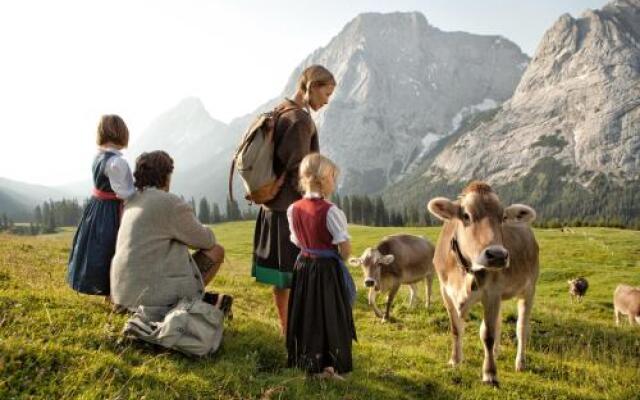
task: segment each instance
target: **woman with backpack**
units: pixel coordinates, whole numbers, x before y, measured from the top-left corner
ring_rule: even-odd
[[[319,151],[319,142],[316,128],[310,114],[310,109],[317,111],[326,105],[336,86],[336,82],[330,71],[319,65],[312,65],[304,70],[299,78],[295,95],[290,99],[286,98],[274,111],[283,111],[278,116],[274,131],[274,171],[276,175],[283,178],[283,183],[275,197],[261,206],[258,213],[254,236],[252,275],[256,281],[273,285],[273,295],[280,322],[281,334],[286,333],[289,295],[293,269],[299,250],[290,240],[290,232],[286,212],[287,208],[302,197],[298,182],[298,169],[303,158],[310,153]]]

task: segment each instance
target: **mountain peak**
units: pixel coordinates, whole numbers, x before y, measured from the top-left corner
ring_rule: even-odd
[[[352,23],[374,27],[380,27],[379,24],[390,25],[396,26],[403,23],[410,25],[427,27],[426,26],[432,27],[428,22],[426,17],[420,11],[414,11],[410,12],[393,12],[389,13],[369,12],[358,14],[349,25]]]
[[[453,132],[462,117],[476,109],[500,103],[511,96],[529,59],[516,44],[503,37],[456,32],[446,32],[430,25],[424,15],[418,12],[396,12],[392,13],[363,13],[354,18],[325,46],[315,51],[294,70],[284,91],[285,96],[293,92],[300,72],[309,65],[322,64],[332,71],[337,81],[337,86],[330,103],[316,117],[322,150],[343,166],[344,190],[354,193],[375,192],[406,172],[411,165],[425,154],[436,140]]]
[[[204,105],[202,101],[199,97],[192,96],[188,96],[179,101],[175,106],[171,108],[168,112],[172,112],[179,109],[182,110],[191,110],[198,113],[203,112],[208,114]]]
[[[570,79],[582,79],[588,75],[598,74],[604,81],[610,74],[612,69],[628,69],[629,74],[636,75],[640,64],[640,0],[618,0],[608,4],[600,10],[587,10],[577,19],[568,14],[563,14],[545,33],[539,45],[535,55],[523,77],[514,96],[515,101],[528,98],[531,92],[551,87],[562,81],[566,82]]]
[[[587,10],[577,19],[567,14],[562,15],[546,32],[533,59],[527,68],[513,96],[497,114],[483,125],[466,133],[439,155],[432,167],[432,171],[439,169],[450,178],[465,179],[477,178],[503,183],[522,179],[545,160],[551,160],[569,171],[563,179],[587,186],[598,176],[603,175],[618,181],[640,179],[640,138],[638,131],[640,112],[640,0],[620,0],[611,3],[599,10]]]

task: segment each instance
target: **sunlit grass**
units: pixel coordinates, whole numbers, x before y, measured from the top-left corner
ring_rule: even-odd
[[[468,399],[627,399],[640,397],[640,327],[614,327],[611,295],[618,282],[640,285],[640,232],[611,229],[578,228],[566,233],[556,230],[536,230],[541,250],[541,272],[532,319],[532,337],[528,351],[529,371],[514,373],[516,308],[513,300],[503,305],[502,351],[498,363],[501,388],[496,390],[480,384],[482,349],[478,336],[481,307],[473,309],[464,340],[466,362],[458,369],[450,369],[446,364],[450,350],[448,320],[435,283],[433,308],[428,312],[422,304],[412,310],[408,308],[408,291],[403,289],[395,302],[393,314],[399,321],[382,325],[368,308],[359,269],[351,270],[360,288],[354,313],[359,341],[354,346],[354,372],[345,383],[308,380],[301,372],[285,368],[286,353],[279,333],[269,287],[254,283],[249,276],[253,222],[224,223],[213,227],[219,241],[226,247],[228,261],[211,287],[235,295],[234,320],[227,326],[222,349],[212,358],[198,360],[121,339],[120,333],[126,317],[110,313],[101,299],[79,295],[67,288],[64,279],[72,229],[55,235],[32,237],[0,236],[0,398],[164,398],[318,398],[363,399],[382,398],[405,399],[421,398]],[[435,242],[440,228],[377,228],[351,226],[355,254],[376,243],[383,235],[402,231],[422,235]],[[565,280],[581,275],[587,277],[591,287],[582,303],[571,303]]]

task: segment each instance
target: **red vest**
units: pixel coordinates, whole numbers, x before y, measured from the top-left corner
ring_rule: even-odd
[[[327,213],[333,204],[323,199],[318,198],[314,199],[308,199],[304,198],[293,203],[292,219],[293,230],[301,246],[308,249],[334,249],[332,242],[333,238],[327,227]]]

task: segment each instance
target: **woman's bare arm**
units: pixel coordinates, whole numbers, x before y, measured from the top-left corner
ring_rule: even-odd
[[[338,250],[340,255],[343,260],[347,260],[349,257],[351,253],[351,244],[349,240],[348,240],[338,244]]]

